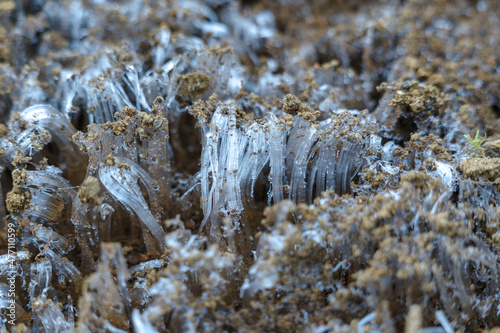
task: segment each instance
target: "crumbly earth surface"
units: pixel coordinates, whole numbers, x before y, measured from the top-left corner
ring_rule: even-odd
[[[498,179],[500,176],[500,158],[473,158],[464,161],[461,165],[460,169],[463,173],[465,177],[472,178],[483,178],[497,183],[500,182],[500,179]]]
[[[491,332],[500,332],[500,1],[491,0],[351,0],[214,0],[120,1],[66,0],[0,1],[0,332]]]

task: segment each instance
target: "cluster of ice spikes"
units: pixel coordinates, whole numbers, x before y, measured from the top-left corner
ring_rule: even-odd
[[[436,29],[443,40],[454,37],[446,19],[424,21],[416,28],[398,18],[412,12],[395,0],[360,6],[355,13],[336,3],[342,11],[325,21],[332,25],[319,39],[308,39],[309,31],[299,31],[277,12],[275,5],[298,9],[294,15],[311,15],[323,4],[284,0],[252,6],[225,0],[124,1],[46,1],[0,1],[0,47],[11,52],[0,52],[0,115],[5,124],[0,125],[0,228],[8,236],[0,241],[0,331],[25,332],[162,332],[235,331],[388,332],[428,332],[477,331],[496,326],[500,320],[500,208],[500,151],[498,141],[489,140],[484,159],[467,158],[464,137],[473,121],[495,135],[494,117],[486,111],[498,104],[493,83],[479,78],[497,70],[493,61],[469,64],[470,56],[453,50],[424,58],[466,59],[461,64],[482,69],[473,84],[484,88],[484,96],[446,85],[443,78],[418,68],[411,41],[430,39]],[[301,39],[293,45],[283,33],[288,27]],[[484,32],[483,37],[494,50],[500,41]],[[459,65],[435,66],[442,71],[463,71]],[[464,100],[475,101],[477,107],[462,104]],[[489,1],[479,1],[476,9],[488,5]],[[313,16],[296,21],[314,22]]]

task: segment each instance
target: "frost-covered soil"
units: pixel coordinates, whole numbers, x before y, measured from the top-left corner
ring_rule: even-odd
[[[400,332],[412,333],[500,332],[500,5],[496,0],[405,1],[261,0],[234,2],[226,0],[113,1],[99,0],[0,0],[0,211],[2,234],[0,238],[0,330],[23,332]],[[10,235],[15,230],[15,249]]]

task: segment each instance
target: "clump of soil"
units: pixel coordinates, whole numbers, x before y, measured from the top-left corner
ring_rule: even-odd
[[[115,165],[115,158],[112,154],[108,154],[107,158],[106,158],[105,162],[108,166],[112,166]]]
[[[391,91],[395,93],[389,103],[389,105],[400,112],[408,110],[415,114],[420,114],[423,112],[435,113],[445,109],[446,105],[449,101],[449,97],[444,93],[442,93],[437,85],[430,85],[422,84],[417,81],[402,80],[397,82],[390,87]]]
[[[85,179],[84,183],[80,187],[78,193],[78,198],[85,204],[96,205],[100,205],[103,199],[99,195],[101,190],[98,179],[94,177],[90,176]]]
[[[196,100],[202,97],[205,93],[210,87],[210,78],[207,74],[198,72],[182,75],[178,78],[179,88],[178,94],[186,99]]]
[[[489,181],[500,184],[500,158],[491,158],[487,157],[485,158],[473,158],[467,159],[459,164],[458,169],[463,172],[463,175],[468,178],[489,180]]]
[[[287,94],[285,98],[283,100],[283,108],[282,108],[285,113],[292,115],[296,115],[298,112],[302,104],[298,98],[294,95],[290,94]]]
[[[15,188],[7,194],[6,201],[6,206],[8,211],[12,213],[17,213],[29,207],[30,202],[30,198],[29,191],[24,190],[24,191],[18,188]]]
[[[6,206],[8,211],[12,213],[17,213],[29,207],[31,195],[29,190],[25,188],[26,183],[27,179],[27,175],[26,170],[16,169],[12,172],[13,182],[13,189],[7,194],[6,201]]]

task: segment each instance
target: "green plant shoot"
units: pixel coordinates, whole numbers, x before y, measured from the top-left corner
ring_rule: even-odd
[[[470,144],[471,145],[464,150],[464,154],[469,150],[473,150],[474,152],[474,157],[476,157],[478,153],[483,157],[486,157],[482,144],[484,143],[487,137],[485,132],[484,138],[481,139],[479,136],[479,131],[478,129],[474,138],[472,138],[468,135],[464,135],[464,136],[469,142]]]

